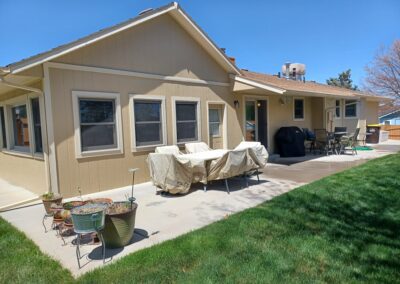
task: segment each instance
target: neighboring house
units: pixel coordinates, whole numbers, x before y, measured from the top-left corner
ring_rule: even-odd
[[[274,76],[240,70],[175,2],[165,6],[145,13],[125,22],[70,43],[9,65],[0,69],[0,147],[0,178],[39,194],[47,190],[61,193],[66,197],[77,195],[78,186],[84,194],[130,185],[129,168],[138,166],[137,183],[150,180],[146,160],[147,156],[156,146],[175,144],[182,145],[186,142],[204,141],[214,148],[234,148],[243,139],[255,139],[267,146],[270,152],[274,151],[274,135],[279,127],[295,125],[300,127],[333,129],[334,126],[347,126],[350,131],[354,130],[359,119],[365,119],[369,123],[377,123],[379,98],[359,92],[308,82],[295,81]]]
[[[400,125],[400,105],[390,104],[383,104],[379,106],[379,122],[380,124],[391,125]]]

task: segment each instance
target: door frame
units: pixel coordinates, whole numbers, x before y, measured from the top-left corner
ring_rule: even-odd
[[[227,103],[223,101],[207,101],[206,104],[206,113],[207,133],[207,144],[210,145],[209,125],[209,111],[210,105],[218,105],[223,106],[223,113],[222,118],[223,120],[222,125],[223,131],[222,129],[223,143],[223,149],[228,149],[227,127]]]
[[[243,132],[242,140],[245,141],[246,125],[246,101],[251,100],[249,101],[265,100],[267,103],[267,133],[268,149],[270,146],[270,121],[269,117],[270,113],[269,108],[270,104],[269,101],[269,97],[265,96],[249,95],[243,95],[242,100],[242,106],[243,110],[242,113],[243,120],[242,122]],[[255,114],[256,120],[256,140],[258,140],[258,107],[256,103],[256,110]]]

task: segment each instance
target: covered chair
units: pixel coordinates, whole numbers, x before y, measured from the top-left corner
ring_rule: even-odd
[[[147,162],[149,167],[151,180],[155,186],[160,187],[163,191],[168,192],[172,194],[184,194],[188,192],[191,186],[192,180],[192,169],[190,161],[187,159],[177,157],[173,154],[155,153],[150,153],[147,159]]]
[[[225,180],[225,184],[227,192],[229,193],[229,187],[227,179],[233,177],[245,174],[246,173],[257,168],[258,167],[254,160],[252,159],[248,149],[244,149],[238,150],[229,151],[220,158],[211,162],[208,169],[208,174],[207,181],[220,180]]]
[[[357,139],[357,141],[361,141],[364,146],[365,146],[366,142],[366,138],[368,134],[367,133],[367,124],[366,120],[363,120],[359,119],[357,124],[357,128],[361,129],[360,130]]]
[[[208,151],[213,150],[204,142],[197,142],[195,143],[186,143],[185,145],[185,149],[186,153],[196,153]]]
[[[235,149],[236,150],[249,149],[249,153],[251,157],[256,164],[258,168],[255,168],[258,181],[259,183],[259,174],[258,169],[260,169],[264,168],[267,163],[269,155],[268,152],[264,146],[259,142],[242,141]]]
[[[342,136],[340,142],[340,153],[345,152],[346,148],[350,148],[352,151],[352,155],[357,154],[356,145],[357,147],[357,138],[359,134],[360,130],[360,128],[356,128],[356,130],[352,135],[348,136]]]
[[[156,147],[155,149],[155,153],[172,154],[176,155],[180,155],[182,154],[179,149],[178,146],[174,145],[170,145],[172,146],[164,146]]]

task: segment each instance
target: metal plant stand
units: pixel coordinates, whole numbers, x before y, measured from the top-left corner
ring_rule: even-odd
[[[130,196],[129,200],[131,204],[131,210],[133,206],[133,203],[136,199],[133,195],[134,188],[135,174],[139,169],[140,168],[131,168],[127,171],[131,173],[132,173],[132,177],[131,192],[131,198]]]

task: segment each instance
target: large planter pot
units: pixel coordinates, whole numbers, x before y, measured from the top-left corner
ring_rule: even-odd
[[[57,196],[57,197],[50,199],[42,199],[43,204],[46,212],[48,214],[52,214],[51,207],[55,205],[58,206],[62,204],[62,201],[63,197],[61,196]]]
[[[123,247],[129,243],[132,238],[134,233],[136,212],[138,205],[134,202],[131,209],[131,202],[114,202],[107,210],[105,218],[105,225],[102,234],[104,238],[105,244],[107,248],[118,248]],[[121,206],[125,210],[112,210],[116,208],[121,209]],[[120,211],[121,213],[117,212]]]
[[[104,227],[105,219],[105,215],[106,205],[102,204],[87,204],[82,206],[76,207],[71,210],[71,214],[75,232],[80,233],[91,233],[99,230]]]

